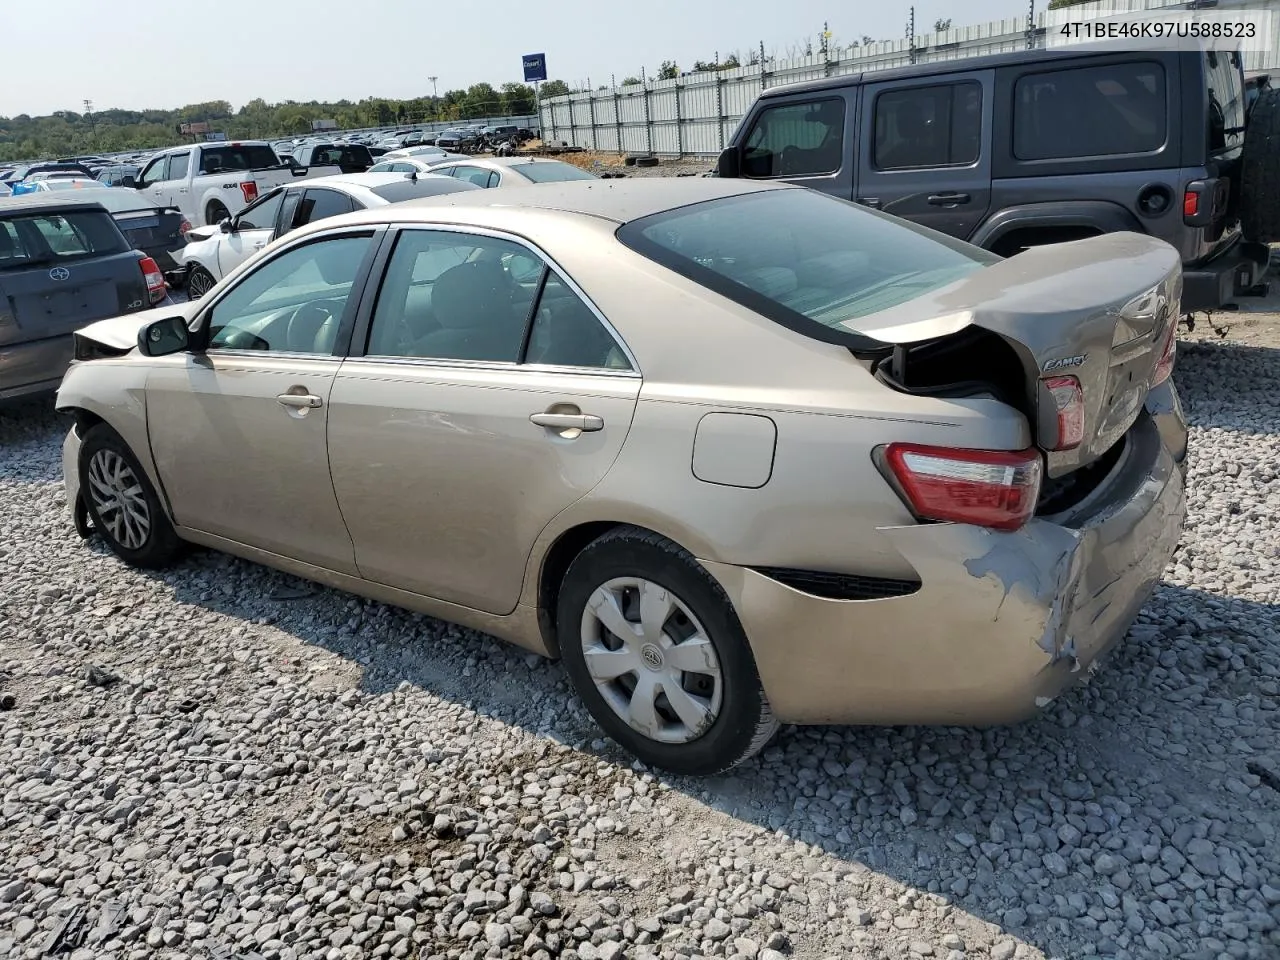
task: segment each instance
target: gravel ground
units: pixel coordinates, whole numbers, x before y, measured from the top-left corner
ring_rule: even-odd
[[[1276,958],[1280,953],[1280,338],[1250,344],[1183,343],[1177,375],[1195,427],[1190,468],[1191,510],[1183,546],[1128,640],[1089,686],[1061,698],[1040,720],[1007,730],[788,728],[757,762],[713,781],[670,779],[637,769],[598,733],[571,693],[563,669],[462,629],[313,586],[207,551],[162,576],[132,571],[73,533],[62,499],[58,446],[66,424],[39,404],[0,414],[0,695],[0,788],[0,957],[148,958],[575,957],[909,958]]]

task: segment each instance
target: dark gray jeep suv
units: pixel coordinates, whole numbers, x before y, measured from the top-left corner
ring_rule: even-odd
[[[718,176],[786,180],[892,213],[1007,256],[1033,246],[1117,231],[1137,231],[1161,238],[1178,249],[1184,264],[1184,311],[1216,310],[1240,296],[1263,295],[1269,243],[1280,237],[1280,92],[1265,90],[1248,108],[1239,54],[1213,51],[1103,51],[1065,48],[923,64],[794,84],[766,90],[744,118],[717,164]]]

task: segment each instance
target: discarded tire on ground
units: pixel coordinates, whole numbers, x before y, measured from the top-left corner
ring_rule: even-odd
[[[1280,139],[1280,89],[1267,89],[1260,94],[1250,113],[1241,162],[1241,218],[1243,233],[1250,240],[1272,243],[1280,241]]]
[[[639,167],[654,167],[659,165],[659,158],[655,156],[645,156],[636,158],[635,165]]]

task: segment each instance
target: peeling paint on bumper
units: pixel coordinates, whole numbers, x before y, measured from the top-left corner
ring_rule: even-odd
[[[1034,520],[1017,532],[1000,532],[968,525],[922,524],[882,531],[919,573],[923,587],[911,596],[863,601],[829,600],[796,591],[750,569],[710,562],[704,564],[727,591],[742,621],[774,712],[787,723],[900,723],[985,724],[1009,722],[1030,716],[1068,687],[1089,676],[1098,659],[1125,634],[1174,552],[1186,513],[1182,470],[1154,418],[1146,418],[1132,431],[1126,459],[1082,517]]]

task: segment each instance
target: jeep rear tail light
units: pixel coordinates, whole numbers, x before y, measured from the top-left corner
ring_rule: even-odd
[[[166,283],[162,271],[154,259],[150,257],[142,257],[139,261],[139,265],[146,283],[150,304],[153,306],[163,300],[167,294]]]
[[[240,184],[244,200],[246,204],[250,203],[257,199],[258,195],[258,186],[254,180],[245,181]]]
[[[1177,323],[1176,318],[1170,318],[1169,328],[1159,361],[1157,363],[1152,380],[1153,387],[1163,383],[1172,375],[1175,364],[1176,354],[1176,345]]]
[[[1069,450],[1078,446],[1084,439],[1085,419],[1084,397],[1080,382],[1075,376],[1063,376],[1047,379],[1044,383],[1055,406],[1057,427],[1057,440],[1051,449],[1057,451]]]
[[[1037,450],[1001,451],[938,447],[894,442],[883,448],[883,459],[904,500],[919,519],[972,524],[1002,530],[1017,530],[1032,517],[1038,500],[1042,475],[1042,460]]]

